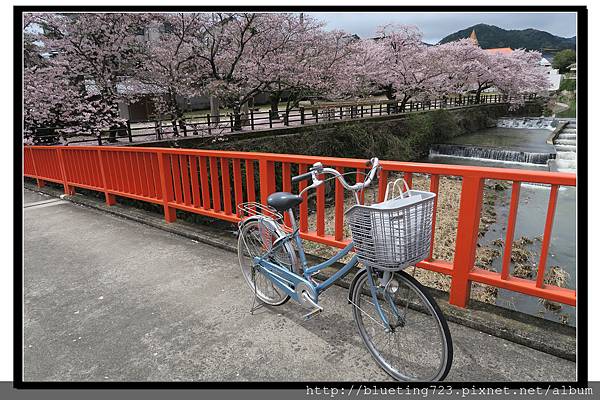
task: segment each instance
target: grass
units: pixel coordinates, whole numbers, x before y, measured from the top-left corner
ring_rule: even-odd
[[[574,98],[568,102],[569,108],[556,114],[557,117],[566,118],[575,118],[576,116],[576,99]]]

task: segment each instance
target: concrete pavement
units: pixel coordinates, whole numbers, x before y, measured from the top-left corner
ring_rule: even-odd
[[[378,381],[390,378],[376,366],[357,333],[346,298],[346,289],[334,286],[326,292],[322,301],[325,311],[311,321],[302,321],[303,309],[291,302],[276,308],[263,308],[251,315],[252,296],[241,275],[235,254],[141,224],[25,190],[24,229],[24,380],[125,381],[270,381],[327,380]],[[455,354],[448,381],[566,381],[575,379],[575,363],[450,322]]]

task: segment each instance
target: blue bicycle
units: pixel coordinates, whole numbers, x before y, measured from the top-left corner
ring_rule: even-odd
[[[378,158],[373,158],[367,164],[371,169],[362,183],[349,184],[340,172],[316,162],[307,173],[292,178],[292,183],[312,179],[312,184],[297,196],[283,191],[270,194],[267,207],[257,203],[243,203],[239,208],[246,217],[239,224],[238,255],[243,274],[255,297],[263,303],[273,306],[283,305],[291,298],[310,311],[304,316],[307,320],[324,310],[319,304],[319,295],[344,276],[360,263],[364,266],[356,272],[347,296],[359,334],[378,365],[397,381],[439,381],[445,378],[452,364],[453,348],[448,325],[439,307],[431,296],[417,280],[402,269],[424,259],[429,253],[431,233],[431,214],[433,210],[433,193],[413,191],[409,197],[401,196],[392,200],[368,206],[360,204],[359,193],[371,184],[380,168]],[[354,240],[329,260],[313,266],[308,265],[293,211],[303,200],[302,193],[325,183],[319,178],[330,174],[330,179],[338,179],[344,188],[353,192],[357,204],[345,212]],[[313,278],[315,274],[346,256],[354,248],[356,253],[347,264],[325,281],[319,282]],[[283,213],[288,213],[292,228],[283,226]]]

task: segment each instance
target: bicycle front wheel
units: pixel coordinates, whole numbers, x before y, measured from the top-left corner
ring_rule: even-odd
[[[395,379],[401,381],[441,381],[446,377],[452,364],[453,350],[451,337],[447,323],[438,305],[417,280],[403,271],[393,273],[389,284],[384,288],[377,288],[377,301],[390,325],[391,329],[385,328],[371,293],[371,282],[380,287],[381,273],[365,269],[357,274],[356,280],[351,288],[350,299],[353,304],[353,314],[359,333],[368,349],[382,369]],[[371,273],[372,281],[368,278]]]

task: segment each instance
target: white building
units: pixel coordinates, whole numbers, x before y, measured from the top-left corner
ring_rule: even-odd
[[[542,57],[540,61],[540,65],[544,67],[546,71],[550,85],[549,91],[556,91],[560,88],[561,76],[559,73],[558,69],[553,69],[551,64],[546,58]]]

